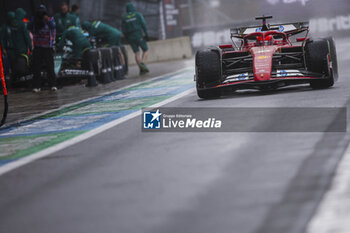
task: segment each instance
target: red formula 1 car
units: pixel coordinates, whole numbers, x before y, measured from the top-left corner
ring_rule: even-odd
[[[338,77],[338,73],[336,51],[334,42],[332,38],[316,39],[312,39],[308,37],[309,31],[308,23],[303,22],[297,23],[270,25],[266,23],[266,19],[272,18],[272,16],[265,16],[255,18],[264,22],[261,27],[244,27],[231,29],[231,38],[241,42],[239,46],[233,39],[233,44],[223,45],[196,52],[196,73],[195,77],[198,96],[201,98],[211,98],[220,97],[222,88],[227,88],[232,90],[243,89],[251,89],[268,90],[290,85],[308,83],[314,88],[327,88],[333,86]],[[296,37],[301,34],[304,37]]]

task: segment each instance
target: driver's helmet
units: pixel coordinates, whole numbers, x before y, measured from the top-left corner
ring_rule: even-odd
[[[273,45],[273,36],[271,35],[267,35],[269,36],[266,36],[264,40],[265,40],[265,45]]]
[[[256,43],[258,46],[263,45],[263,38],[261,36],[257,36],[256,39]]]

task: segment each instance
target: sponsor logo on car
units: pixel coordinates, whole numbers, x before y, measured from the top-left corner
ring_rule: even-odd
[[[71,69],[64,69],[66,70],[62,70],[61,73],[62,76],[86,76],[90,75],[90,71],[89,70],[85,70]]]
[[[241,73],[243,74],[239,74],[228,76],[224,82],[225,83],[229,82],[238,81],[249,80],[249,74],[247,73]]]
[[[288,75],[288,73],[284,70],[280,71],[279,70],[279,75],[282,77],[287,77]]]
[[[282,77],[280,78],[287,77],[299,76],[303,76],[303,75],[300,70],[277,70],[277,77]]]

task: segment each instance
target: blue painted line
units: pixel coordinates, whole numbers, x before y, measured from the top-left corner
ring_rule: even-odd
[[[91,100],[85,101],[87,102],[83,102],[80,104],[86,104],[96,102],[101,102],[101,100],[110,96],[115,96],[121,94],[127,93],[132,91],[136,91],[136,88],[138,88],[138,86],[143,86],[146,84],[144,83],[126,89],[120,90],[117,91],[104,96],[98,97]],[[193,70],[191,69],[189,69],[184,71],[178,71],[180,72],[168,75],[164,75],[164,77],[162,77],[156,80],[152,81],[149,82],[160,82],[177,76],[181,74],[185,75],[187,73],[193,74]],[[142,87],[144,88],[137,89],[138,91],[144,89],[157,89],[155,88],[146,88]],[[193,87],[193,83],[189,86]],[[169,87],[171,87],[170,85]],[[143,97],[145,97],[144,95]],[[121,98],[120,100],[122,100]]]
[[[84,113],[81,115],[56,116],[31,120],[24,122],[19,125],[10,126],[1,130],[0,131],[0,138],[5,138],[23,136],[33,136],[54,133],[60,133],[78,131],[87,131],[93,129],[139,110],[140,109],[129,109],[127,110],[122,110],[94,113]],[[172,96],[183,92],[193,87],[193,84],[172,85],[163,87],[147,87],[148,85],[152,85],[159,82],[175,80],[181,75],[181,80],[193,71],[188,70],[171,75],[166,75],[163,77],[156,80],[137,85],[133,87],[122,90],[84,102],[77,104],[77,108],[71,105],[72,110],[61,114],[68,114],[75,111],[93,104],[101,104],[120,101],[130,100],[131,104],[133,100],[144,100],[148,98],[153,98],[165,96]],[[143,103],[136,103],[134,107],[138,105]],[[132,103],[129,107],[133,108]],[[126,106],[129,102],[125,102]],[[58,125],[61,129],[57,129]]]
[[[190,89],[194,87],[192,79],[193,70],[188,69],[174,74],[170,74],[160,78],[141,83],[131,87],[116,91],[107,95],[84,101],[74,105],[51,112],[34,119],[28,120],[19,124],[9,126],[0,130],[0,145],[8,148],[12,148],[10,151],[5,150],[0,157],[0,167],[29,155],[35,151],[41,150],[47,148],[70,138],[92,130],[140,110],[144,107],[150,106]],[[6,138],[12,140],[3,140]]]
[[[13,159],[15,160],[0,160],[0,166],[4,165],[17,160],[18,159]]]
[[[69,120],[73,121],[72,124],[76,124],[83,118],[87,118],[93,116],[101,116],[101,118],[83,125],[80,127],[69,127],[69,129],[55,130],[47,130],[42,127],[33,128],[27,133],[22,133],[8,134],[12,131],[17,129],[17,128],[29,126],[37,122],[41,122],[44,120],[40,120],[29,122],[27,122],[19,127],[14,127],[6,130],[6,132],[2,132],[1,138],[5,138],[23,136],[28,136],[41,135],[53,133],[61,133],[79,131],[87,131],[93,129],[110,122],[125,116],[131,113],[138,111],[139,110],[126,110],[112,113],[104,113],[94,114],[75,116],[69,116],[50,118],[45,119],[45,121],[51,121],[48,123],[55,125],[60,125],[60,123]]]

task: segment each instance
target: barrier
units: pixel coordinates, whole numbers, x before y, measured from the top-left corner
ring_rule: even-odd
[[[181,59],[192,58],[192,49],[190,39],[189,37],[180,37],[176,38],[163,40],[153,41],[148,42],[149,52],[147,60],[147,63],[150,63],[166,61]],[[126,46],[128,57],[128,61],[129,65],[134,65],[136,64],[133,51],[129,45]]]

